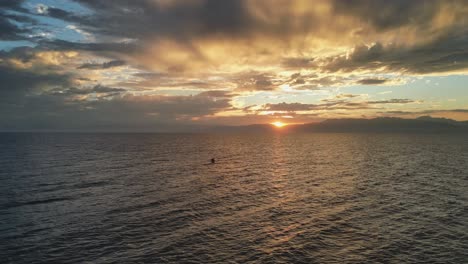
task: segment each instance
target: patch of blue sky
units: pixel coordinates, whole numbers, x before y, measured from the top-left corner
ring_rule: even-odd
[[[29,0],[24,3],[23,2],[23,7],[28,8],[31,12],[35,12],[38,5],[44,5],[50,7],[59,8],[69,12],[71,12],[77,15],[88,15],[93,14],[91,10],[73,1],[67,0]]]
[[[382,99],[401,98],[417,100],[422,100],[428,102],[439,102],[448,107],[468,107],[468,96],[466,84],[468,83],[468,76],[464,75],[452,75],[448,76],[435,76],[413,77],[407,82],[401,85],[397,85],[393,84],[389,85],[359,85],[341,88],[343,92],[354,94],[367,94],[374,99]]]
[[[58,39],[74,42],[86,41],[87,37],[83,33],[78,31],[72,27],[71,23],[58,19],[52,18],[45,15],[36,14],[35,11],[31,11],[33,15],[27,15],[37,21],[37,25],[32,25],[28,23],[24,23],[12,20],[9,21],[18,27],[31,30],[32,32],[24,36],[26,37],[38,37]],[[16,15],[24,15],[26,14],[15,11],[9,11],[7,12]],[[13,42],[10,46],[14,44]]]
[[[68,23],[64,21],[57,19],[45,16],[35,16],[35,20],[36,18],[40,24],[35,29],[35,33],[39,35],[40,33],[49,34],[51,38],[69,41],[74,42],[86,41],[87,37],[73,28],[71,23]]]
[[[89,40],[87,36],[80,32],[76,30],[72,27],[74,25],[67,25],[66,27],[58,31],[57,32],[55,36],[56,39],[64,40],[72,42],[88,42]]]
[[[36,45],[35,43],[27,41],[0,41],[0,50],[7,51],[19,47],[35,47]]]
[[[21,28],[29,24],[30,23],[25,23],[17,21],[12,19],[8,19],[8,20],[10,23],[15,25],[16,26]],[[23,15],[22,13],[15,11],[10,11],[8,10],[3,12],[7,13],[5,14],[12,15]]]

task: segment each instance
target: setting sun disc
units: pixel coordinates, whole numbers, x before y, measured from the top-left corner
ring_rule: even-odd
[[[286,126],[286,124],[282,122],[278,121],[271,123],[272,125],[278,128],[280,128]]]

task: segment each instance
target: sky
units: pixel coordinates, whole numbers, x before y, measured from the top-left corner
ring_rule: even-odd
[[[205,126],[259,124],[276,122],[291,123],[311,123],[333,118],[417,117],[428,116],[468,120],[468,2],[464,0],[313,0],[36,0],[0,0],[0,130],[89,130],[182,131]]]

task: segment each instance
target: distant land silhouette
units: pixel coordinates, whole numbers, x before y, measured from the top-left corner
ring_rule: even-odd
[[[463,133],[468,132],[468,121],[456,121],[451,119],[441,118],[435,118],[428,116],[423,116],[415,119],[407,119],[391,117],[382,117],[370,119],[329,119],[321,122],[289,125],[282,128],[277,128],[269,124],[260,124],[241,126],[220,126],[211,128],[210,132],[272,132],[276,131],[293,132],[381,132],[440,132]]]

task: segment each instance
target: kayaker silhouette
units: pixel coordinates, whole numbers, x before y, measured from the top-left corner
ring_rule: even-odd
[[[215,162],[215,158],[212,158],[211,161],[212,164],[216,163]]]

